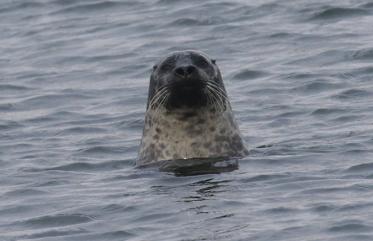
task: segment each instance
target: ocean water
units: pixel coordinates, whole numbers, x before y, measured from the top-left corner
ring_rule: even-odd
[[[291,0],[287,1],[261,0],[256,1],[228,0],[185,1],[177,0],[3,0],[0,4],[0,241],[42,240],[46,241],[177,240],[190,241],[194,240],[317,241],[333,240],[338,241],[373,240],[373,2],[368,0]],[[240,128],[250,150],[250,156],[239,161],[239,169],[224,173],[186,176],[151,168],[136,168],[135,163],[142,131],[150,70],[155,61],[169,52],[184,49],[199,49],[217,59]]]

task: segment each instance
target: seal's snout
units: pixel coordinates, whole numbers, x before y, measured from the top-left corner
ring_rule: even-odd
[[[188,66],[179,66],[174,69],[175,76],[176,75],[182,78],[186,78],[196,73],[197,72],[197,68],[195,66],[191,65],[186,65]]]
[[[205,88],[206,85],[204,81],[198,78],[185,78],[181,79],[175,80],[174,81],[171,88],[172,91],[200,91]]]
[[[190,91],[193,92],[202,90],[205,86],[205,82],[202,79],[196,66],[192,65],[183,65],[179,66],[176,66],[173,71],[172,86],[171,90],[173,91],[180,92],[186,92]]]

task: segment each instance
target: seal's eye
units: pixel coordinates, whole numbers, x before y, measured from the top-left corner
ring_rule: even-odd
[[[204,68],[208,66],[209,64],[206,59],[201,56],[196,56],[194,59],[195,64],[199,67]]]
[[[172,70],[174,66],[174,60],[172,58],[168,58],[161,64],[160,68],[162,72],[167,72]]]
[[[161,65],[160,68],[162,72],[166,72],[172,70],[173,66],[172,65],[168,63],[165,63]]]

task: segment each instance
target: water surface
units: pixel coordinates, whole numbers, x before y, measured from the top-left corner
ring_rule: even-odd
[[[367,0],[229,1],[113,0],[109,1],[35,0],[4,0],[0,6],[0,239],[5,241],[36,240],[54,241],[61,240],[240,240],[313,240],[359,241],[373,239],[373,34],[371,26],[373,21],[373,3]],[[219,174],[181,176],[151,168],[139,169],[134,167],[141,135],[151,67],[157,59],[172,51],[181,49],[200,49],[216,59],[221,69],[237,120],[250,150],[250,156],[239,161],[239,169]]]

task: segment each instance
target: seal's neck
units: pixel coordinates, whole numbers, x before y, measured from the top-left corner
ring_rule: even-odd
[[[162,160],[198,158],[227,157],[237,157],[246,155],[247,151],[240,136],[238,128],[233,118],[232,112],[229,107],[223,113],[205,109],[186,111],[186,110],[174,112],[166,111],[161,113],[153,111],[147,111],[146,120],[139,156],[144,162],[154,162]]]

